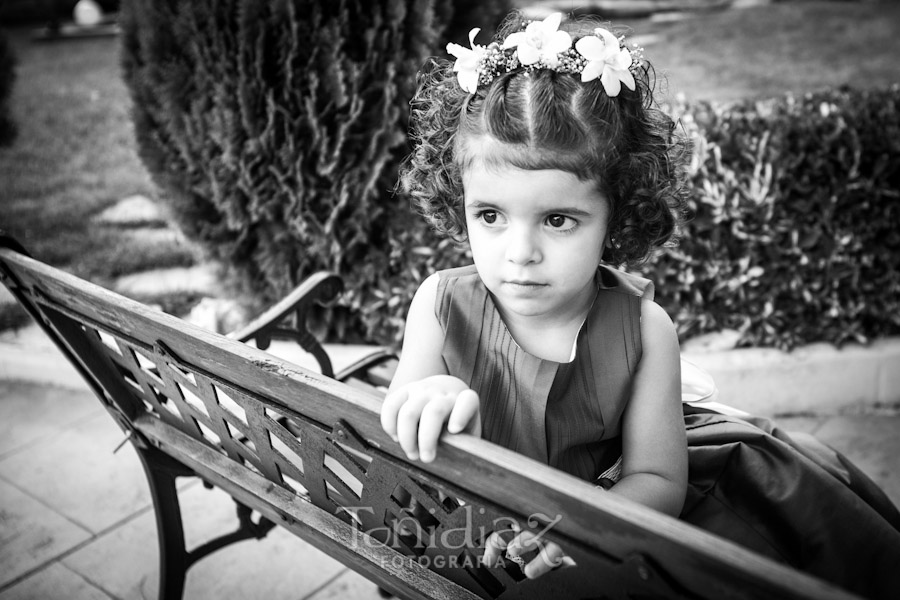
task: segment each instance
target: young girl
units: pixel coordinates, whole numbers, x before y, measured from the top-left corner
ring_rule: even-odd
[[[413,103],[412,124],[416,147],[402,174],[402,184],[437,231],[468,242],[475,264],[434,274],[423,281],[410,307],[400,362],[382,411],[382,425],[412,459],[434,460],[441,431],[472,433],[602,486],[612,492],[695,524],[770,556],[863,592],[880,591],[900,565],[900,515],[883,494],[857,470],[818,445],[804,448],[763,424],[682,407],[679,347],[673,324],[653,299],[653,283],[610,266],[639,263],[673,236],[684,206],[685,189],[678,179],[685,146],[675,135],[672,121],[652,105],[650,68],[637,51],[600,24],[589,20],[563,22],[559,14],[530,23],[513,14],[489,47],[474,44],[478,29],[470,33],[470,48],[449,44],[455,63],[439,64],[423,83]],[[526,534],[489,538],[484,557],[489,564],[503,552],[515,561],[526,555],[531,538]],[[565,552],[551,543],[525,562],[525,575],[535,577],[558,565]],[[847,560],[847,543],[867,542]],[[832,526],[836,514],[851,521],[852,526]]]

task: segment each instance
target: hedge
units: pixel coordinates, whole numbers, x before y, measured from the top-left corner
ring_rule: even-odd
[[[395,243],[414,222],[406,201],[392,194],[400,161],[407,152],[408,100],[414,92],[416,73],[449,35],[458,36],[463,23],[496,22],[508,8],[508,1],[454,3],[425,0],[269,0],[174,0],[162,3],[131,0],[122,3],[123,71],[134,102],[134,123],[140,155],[187,236],[199,242],[214,257],[233,267],[236,280],[264,305],[282,296],[313,271],[326,269],[341,273],[348,285],[347,305],[331,312],[325,322],[332,334],[344,338],[362,330],[364,338],[378,335],[352,306],[373,305],[383,281],[396,279]]]
[[[673,107],[696,144],[690,173],[693,185],[693,219],[687,224],[678,247],[665,252],[643,270],[657,281],[660,299],[678,325],[682,338],[727,328],[741,331],[740,345],[790,348],[819,340],[840,345],[849,341],[862,342],[900,332],[900,153],[900,85],[874,91],[841,89],[717,108],[703,103]]]
[[[9,102],[15,78],[15,68],[16,60],[10,43],[4,32],[0,29],[0,146],[10,145],[16,136],[17,128],[12,118],[10,102]]]

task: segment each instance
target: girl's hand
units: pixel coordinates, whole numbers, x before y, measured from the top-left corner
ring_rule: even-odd
[[[487,539],[482,560],[485,565],[491,567],[495,566],[502,560],[511,560],[519,564],[524,575],[531,580],[541,576],[554,569],[565,566],[572,566],[576,564],[557,544],[542,539],[540,535],[529,531],[519,531],[515,529],[501,531],[495,531]]]
[[[435,375],[402,386],[388,393],[382,406],[381,415],[381,424],[386,433],[399,443],[409,459],[414,460],[421,458],[422,462],[431,462],[435,457],[438,440],[446,422],[449,433],[467,432],[477,436],[481,436],[481,424],[478,395],[461,380],[450,375]]]

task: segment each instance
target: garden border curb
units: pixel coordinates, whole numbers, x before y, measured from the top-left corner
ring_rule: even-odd
[[[802,414],[834,414],[900,405],[900,336],[877,339],[868,345],[848,344],[841,348],[825,343],[817,343],[799,347],[789,352],[771,348],[749,348],[710,352],[686,351],[682,356],[711,374],[719,390],[718,400],[752,414],[769,415]]]
[[[717,401],[750,413],[764,416],[808,414],[820,415],[858,412],[900,405],[900,335],[873,341],[870,345],[849,344],[839,349],[823,342],[800,347],[788,352],[770,348],[753,348],[712,351],[686,350],[682,356],[712,375],[719,391]],[[0,380],[20,380],[79,389],[85,385],[75,369],[35,324],[21,329],[0,333]]]

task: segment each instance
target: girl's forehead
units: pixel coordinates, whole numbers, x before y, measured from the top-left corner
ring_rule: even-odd
[[[607,204],[606,195],[600,191],[594,181],[581,179],[573,173],[557,169],[523,169],[509,165],[490,168],[480,164],[474,164],[463,174],[464,204],[468,207],[491,207],[523,214],[536,214],[565,209],[566,212],[590,214],[603,209]]]
[[[475,166],[492,170],[507,167],[527,168],[526,165],[540,161],[543,152],[539,149],[524,145],[504,143],[488,136],[468,136],[457,146],[457,160],[462,170]]]
[[[593,179],[586,166],[589,162],[579,149],[564,151],[519,144],[513,144],[502,142],[490,136],[467,136],[457,140],[455,151],[455,161],[463,174],[472,168],[480,168],[492,171],[514,168],[525,170],[558,170],[570,172],[584,180]]]

